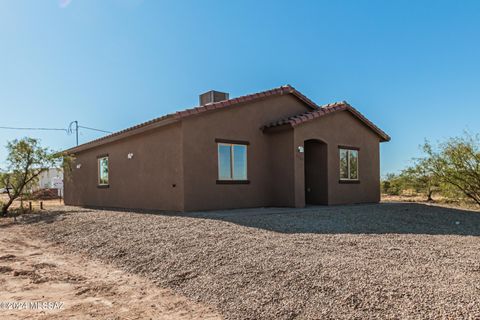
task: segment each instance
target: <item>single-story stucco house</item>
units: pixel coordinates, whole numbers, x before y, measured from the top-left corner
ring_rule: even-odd
[[[340,102],[319,106],[291,86],[287,85],[275,89],[230,99],[226,93],[211,91],[200,96],[200,106],[166,115],[67,150],[75,159],[70,171],[65,173],[65,203],[69,205],[183,211],[274,206],[303,207],[307,204],[322,204],[329,205],[379,202],[380,196],[379,144],[391,138],[346,102]]]

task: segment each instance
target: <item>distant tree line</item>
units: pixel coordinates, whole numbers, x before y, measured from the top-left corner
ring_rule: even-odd
[[[381,185],[383,193],[391,195],[405,195],[419,194],[424,195],[427,201],[433,201],[433,196],[438,195],[448,199],[458,200],[467,199],[480,205],[480,139],[479,135],[473,135],[466,133],[463,137],[451,138],[435,146],[426,141],[422,148],[425,154],[423,158],[415,159],[410,167],[403,170],[398,174],[388,174],[382,181]]]

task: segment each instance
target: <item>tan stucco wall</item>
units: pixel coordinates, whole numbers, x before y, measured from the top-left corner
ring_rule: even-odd
[[[295,146],[303,146],[305,140],[314,139],[323,140],[328,146],[328,205],[377,202],[380,200],[380,182],[379,137],[347,111],[342,112],[334,113],[298,126],[294,130],[294,140]],[[359,184],[344,184],[339,182],[339,146],[359,147]],[[297,152],[295,156],[295,207],[301,207],[305,206],[304,178],[304,154]]]
[[[288,151],[292,149],[293,136],[286,136],[270,137],[262,132],[259,128],[265,124],[289,116],[308,111],[305,105],[292,95],[284,95],[259,101],[246,105],[241,105],[199,116],[190,117],[183,121],[183,131],[184,143],[183,148],[184,160],[185,210],[194,210],[251,207],[278,205],[290,205],[293,195],[293,163]],[[218,173],[217,149],[216,138],[249,141],[247,158],[248,176],[251,184],[239,185],[216,184]]]
[[[271,135],[266,135],[268,142],[268,151],[270,182],[266,187],[270,192],[270,206],[281,206],[290,207],[294,206],[295,201],[294,192],[294,155],[295,157],[294,151],[293,130],[291,129]]]
[[[270,206],[305,207],[305,154],[298,152],[298,146],[304,146],[305,140],[316,139],[326,142],[328,151],[328,204],[378,202],[380,198],[379,163],[379,137],[347,111],[336,112],[292,128],[286,126],[264,132],[259,129],[267,123],[308,111],[305,104],[289,93],[244,105],[238,105],[186,118],[178,122],[80,152],[70,175],[66,172],[65,187],[65,203],[72,205],[183,211]],[[248,141],[247,163],[249,184],[217,184],[218,172],[217,144],[215,139],[224,139]],[[339,163],[338,148],[339,144],[359,148],[359,184],[339,184]],[[110,175],[110,187],[106,188],[97,188],[97,155],[109,154]],[[133,159],[127,159],[127,153],[133,153]],[[75,164],[82,164],[78,170]]]
[[[76,155],[76,160],[72,167],[71,178],[65,177],[65,203],[71,205],[109,207],[155,209],[168,210],[183,210],[183,189],[181,124],[177,123],[95,148],[84,151]],[[102,154],[109,154],[109,188],[97,188],[97,156]],[[133,153],[133,159],[127,159],[127,153]],[[76,168],[76,164],[81,164],[81,169]]]

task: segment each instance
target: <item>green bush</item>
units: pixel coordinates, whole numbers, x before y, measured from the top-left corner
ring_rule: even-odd
[[[480,139],[478,135],[473,136],[466,133],[464,137],[451,138],[435,147],[427,142],[422,146],[425,153],[425,157],[415,160],[413,165],[405,169],[400,174],[389,174],[382,180],[381,184],[382,192],[391,195],[398,195],[407,194],[411,191],[417,194],[424,194],[428,201],[432,201],[432,195],[437,194],[443,197],[454,201],[465,200],[473,201],[480,205]]]

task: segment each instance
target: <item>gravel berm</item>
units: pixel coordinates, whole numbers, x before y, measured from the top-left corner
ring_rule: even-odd
[[[30,231],[56,243],[61,243],[71,250],[85,252],[94,257],[150,279],[160,286],[171,288],[191,299],[211,305],[223,314],[226,319],[480,319],[480,213],[411,203],[388,203],[383,204],[330,207],[311,207],[304,209],[270,208],[191,213],[187,214],[134,212],[75,208],[69,207],[23,219]]]

